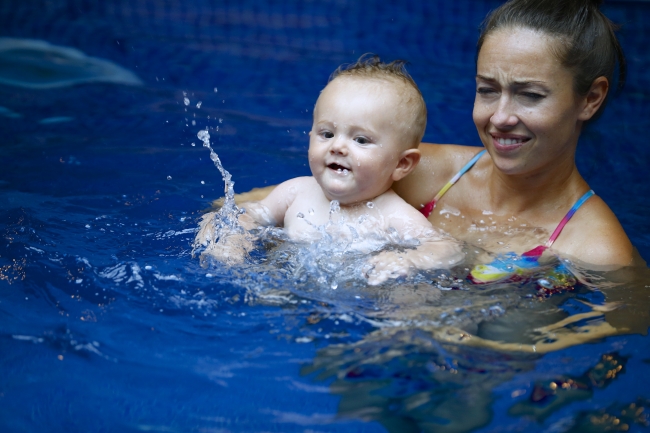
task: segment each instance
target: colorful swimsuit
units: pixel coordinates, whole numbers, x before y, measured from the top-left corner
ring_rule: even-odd
[[[550,248],[558,237],[565,226],[579,208],[594,194],[594,190],[588,190],[571,208],[555,229],[547,242],[528,251],[519,256],[513,253],[500,254],[495,261],[486,265],[478,265],[473,268],[468,278],[472,282],[478,284],[494,282],[510,281],[521,278],[527,271],[539,266],[538,260],[546,249]],[[440,191],[431,202],[427,203],[420,211],[426,218],[430,215],[436,204],[447,191],[454,184],[471,168],[486,151],[485,149],[473,157]]]

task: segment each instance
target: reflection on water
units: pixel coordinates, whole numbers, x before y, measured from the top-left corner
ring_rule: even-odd
[[[331,239],[306,245],[286,241],[281,229],[266,229],[260,232],[259,247],[247,264],[249,271],[259,276],[246,279],[247,300],[252,304],[267,303],[284,307],[308,301],[308,312],[298,317],[296,342],[327,342],[312,361],[303,366],[302,373],[318,383],[330,382],[330,391],[341,398],[338,408],[339,417],[377,421],[390,432],[467,432],[489,424],[493,416],[494,390],[522,375],[535,374],[536,365],[544,354],[626,333],[645,333],[649,324],[650,305],[644,282],[650,281],[648,268],[631,268],[609,273],[586,271],[565,260],[560,261],[575,271],[574,285],[550,291],[539,285],[557,268],[560,258],[550,259],[516,282],[473,285],[467,281],[468,266],[480,254],[467,251],[467,262],[450,270],[425,272],[375,287],[366,284],[361,271],[366,255],[349,251]],[[530,389],[513,392],[513,401],[507,412],[509,416],[543,423],[551,415],[576,402],[591,399],[595,391],[605,389],[626,371],[627,357],[611,351],[593,360],[587,371],[577,375],[551,374],[528,385]],[[562,431],[626,431],[632,426],[648,426],[648,420],[643,412],[649,408],[645,399],[598,411],[585,412],[568,422]],[[349,329],[362,324],[366,327],[351,338]],[[326,326],[325,322],[344,323],[344,327]]]
[[[109,82],[127,85],[141,85],[142,81],[133,73],[107,60],[88,56],[75,48],[54,45],[42,40],[10,38],[0,38],[0,83],[7,85],[24,87],[36,89],[45,89],[70,86],[81,83],[104,82]]]
[[[272,381],[263,389],[286,389],[276,376],[279,366],[308,401],[330,393],[338,398],[336,414],[309,417],[316,409],[298,413],[267,404],[269,411],[252,430],[262,431],[271,417],[296,428],[332,431],[353,420],[376,421],[389,431],[463,432],[476,430],[492,423],[515,423],[520,431],[539,431],[564,418],[561,431],[619,431],[645,427],[648,404],[638,388],[620,391],[622,384],[643,381],[648,367],[646,346],[636,349],[620,335],[646,332],[648,324],[647,268],[626,269],[613,273],[580,272],[578,285],[561,293],[539,296],[537,280],[555,265],[549,261],[520,283],[469,285],[466,264],[449,270],[425,272],[370,288],[359,271],[366,255],[337,249],[335,243],[303,245],[286,241],[281,229],[265,230],[248,262],[230,267],[211,261],[203,269],[189,251],[197,222],[180,213],[171,223],[132,213],[120,214],[69,213],[78,199],[40,200],[14,195],[12,201],[26,206],[3,211],[0,278],[6,286],[0,307],[4,317],[13,317],[0,344],[8,346],[5,374],[16,375],[26,357],[25,352],[42,346],[40,357],[83,369],[85,381],[107,374],[121,385],[110,385],[117,398],[135,404],[122,380],[138,376],[145,382],[164,376],[177,389],[197,372],[215,385],[198,396],[217,395],[226,388],[236,399],[251,382]],[[148,209],[157,194],[147,197],[123,197],[119,201]],[[111,392],[97,391],[94,398],[114,408]],[[179,416],[181,426],[197,426],[198,421]],[[229,425],[205,422],[201,427],[219,429]],[[70,386],[63,377],[53,382],[65,389]],[[62,407],[54,405],[39,420]],[[27,389],[23,398],[34,398]],[[81,236],[68,236],[75,229]]]

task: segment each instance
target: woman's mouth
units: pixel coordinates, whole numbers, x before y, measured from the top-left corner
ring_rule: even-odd
[[[517,149],[531,139],[527,137],[501,137],[492,135],[494,145],[497,151],[512,151]]]

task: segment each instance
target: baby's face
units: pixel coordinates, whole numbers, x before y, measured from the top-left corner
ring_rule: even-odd
[[[402,101],[398,93],[401,89],[400,84],[381,80],[344,76],[335,79],[322,91],[315,108],[313,126],[310,133],[309,162],[312,173],[329,200],[337,200],[342,204],[350,204],[373,199],[386,191],[392,185],[394,172],[400,159],[401,152],[407,149],[403,127],[404,110],[401,106]]]

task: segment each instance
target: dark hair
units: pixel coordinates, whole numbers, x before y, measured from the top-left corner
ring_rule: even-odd
[[[338,67],[330,76],[328,83],[339,77],[345,77],[366,78],[401,82],[413,90],[410,92],[402,92],[402,97],[408,108],[408,114],[411,118],[410,125],[407,126],[415,147],[419,144],[424,134],[426,127],[427,110],[422,94],[414,80],[406,70],[405,66],[407,62],[403,60],[395,60],[389,63],[382,62],[379,56],[371,53],[365,53],[354,64],[344,64]]]
[[[622,49],[615,35],[616,26],[598,9],[603,0],[510,0],[489,14],[481,26],[481,32],[477,46],[477,56],[487,36],[498,28],[519,27],[528,28],[546,33],[557,38],[557,45],[554,50],[562,64],[574,73],[574,89],[581,96],[586,95],[595,79],[601,76],[606,77],[612,86],[617,60],[619,67],[617,91],[623,88],[626,77],[626,63]],[[607,102],[607,98],[591,120],[600,116]]]

